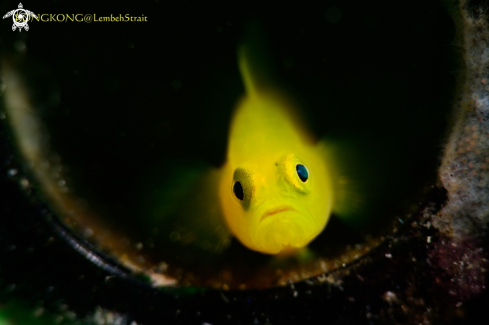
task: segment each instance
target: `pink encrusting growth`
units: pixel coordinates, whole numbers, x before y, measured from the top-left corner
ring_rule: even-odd
[[[434,218],[434,224],[443,232],[452,237],[458,237],[470,234],[475,230],[486,225],[489,214],[489,171],[486,166],[489,159],[489,92],[486,88],[489,78],[489,28],[486,14],[480,8],[480,13],[476,8],[477,18],[466,10],[461,10],[464,26],[465,63],[466,67],[465,76],[466,82],[456,104],[455,111],[458,115],[457,120],[448,143],[439,172],[441,181],[448,192],[449,199],[447,204],[440,215]],[[461,8],[466,8],[465,1],[462,1]],[[446,222],[448,217],[450,223]]]
[[[483,239],[487,230],[489,214],[489,102],[489,23],[487,10],[480,6],[470,6],[469,1],[462,0],[460,4],[461,21],[463,25],[465,72],[465,82],[455,103],[456,121],[447,144],[439,171],[440,179],[448,194],[448,201],[440,212],[431,216],[433,226],[440,231],[440,236],[429,255],[428,262],[434,263],[445,276],[436,276],[435,281],[443,282],[448,294],[454,297],[458,302],[464,301],[484,290],[487,277],[486,272],[488,267],[487,250]]]

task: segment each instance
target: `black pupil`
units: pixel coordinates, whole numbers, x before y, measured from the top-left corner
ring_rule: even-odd
[[[308,173],[307,169],[304,165],[298,164],[296,167],[297,173],[302,182],[306,182],[308,178]]]
[[[243,200],[244,198],[244,194],[242,186],[240,182],[238,181],[234,183],[233,190],[233,191],[235,195],[239,200]]]

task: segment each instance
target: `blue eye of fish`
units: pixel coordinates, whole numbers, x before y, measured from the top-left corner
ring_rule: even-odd
[[[243,188],[240,182],[238,181],[236,181],[233,187],[233,191],[235,195],[239,200],[243,200],[244,198],[244,193]]]
[[[306,182],[308,180],[309,174],[307,169],[304,165],[300,164],[297,164],[296,167],[297,173],[302,182]]]

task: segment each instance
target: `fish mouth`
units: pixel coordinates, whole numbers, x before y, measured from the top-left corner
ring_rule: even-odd
[[[276,214],[287,211],[296,211],[295,209],[289,206],[281,206],[267,211],[261,216],[260,221],[260,222],[269,217]]]

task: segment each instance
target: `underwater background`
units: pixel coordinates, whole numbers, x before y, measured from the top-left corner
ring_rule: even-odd
[[[22,5],[38,15],[48,14],[49,20],[61,20],[65,14],[92,15],[91,22],[29,21],[29,31],[11,32],[11,19],[2,19],[0,26],[0,56],[10,58],[22,72],[31,102],[48,138],[49,160],[61,167],[59,179],[88,211],[109,231],[126,234],[128,246],[141,250],[156,264],[159,253],[181,266],[211,271],[217,266],[246,273],[258,272],[269,258],[248,251],[235,242],[231,252],[217,259],[205,253],[188,252],[158,236],[165,225],[153,225],[150,199],[162,184],[179,181],[178,176],[190,164],[209,164],[218,168],[224,161],[229,123],[234,107],[244,91],[236,61],[236,50],[248,21],[260,22],[276,73],[284,87],[301,105],[301,112],[316,138],[324,137],[357,148],[358,165],[367,168],[374,185],[369,190],[368,208],[355,220],[332,219],[324,232],[310,247],[319,255],[331,254],[330,242],[343,248],[390,232],[393,225],[415,213],[437,180],[437,170],[452,119],[451,111],[458,78],[463,68],[453,20],[440,1],[412,1],[408,3],[385,1],[330,1],[295,3],[272,1],[140,1],[136,3],[75,1],[36,1]],[[6,322],[17,319],[19,324],[56,323],[132,324],[142,312],[133,310],[153,305],[149,292],[134,305],[120,295],[125,289],[105,289],[103,282],[114,288],[122,280],[109,281],[111,272],[91,264],[58,241],[54,250],[46,244],[54,231],[34,216],[53,208],[40,185],[33,184],[30,190],[19,188],[21,174],[29,175],[29,168],[15,148],[15,139],[2,106],[2,185],[4,194],[0,198],[0,245],[3,252],[0,267],[0,307]],[[152,306],[177,323],[204,323],[199,314],[173,319],[176,310],[187,310],[180,305],[199,306],[200,290],[191,287],[184,293],[162,292],[168,307]],[[237,306],[227,323],[250,323],[254,316],[244,315]],[[110,252],[103,243],[103,235],[82,233],[81,237]],[[106,22],[94,20],[119,15],[140,18],[144,21]],[[17,8],[18,3],[7,0],[0,5],[1,13]],[[137,282],[122,283],[133,294],[140,291]],[[8,84],[2,77],[0,91],[4,92]],[[60,219],[68,225],[63,230],[69,233],[71,220]],[[205,279],[196,279],[195,283],[205,287]],[[12,161],[19,161],[13,175]],[[142,324],[154,322],[149,315]]]

